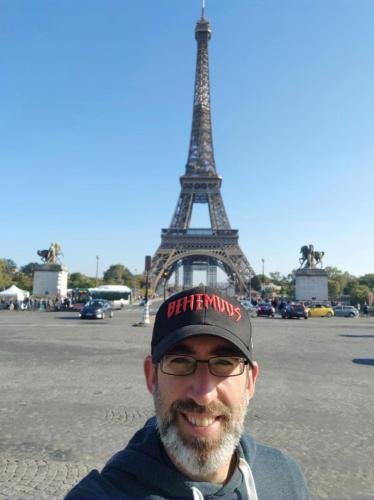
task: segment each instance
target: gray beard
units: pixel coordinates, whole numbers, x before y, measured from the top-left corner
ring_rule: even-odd
[[[177,401],[172,404],[168,411],[163,414],[162,409],[162,399],[157,386],[154,398],[155,412],[161,440],[169,456],[187,475],[196,476],[205,476],[215,472],[232,458],[244,429],[244,421],[248,406],[249,399],[245,393],[240,407],[232,410],[220,403],[204,407],[197,405],[193,400]],[[213,413],[218,408],[222,418],[222,429],[220,435],[215,439],[188,437],[182,435],[176,425],[177,413],[182,410],[193,411],[206,414]]]

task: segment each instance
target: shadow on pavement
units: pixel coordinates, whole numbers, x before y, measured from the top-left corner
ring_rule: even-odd
[[[352,360],[353,363],[366,365],[370,365],[374,366],[374,358],[356,358]]]
[[[64,320],[80,320],[80,317],[78,316],[66,316],[64,317],[56,317],[55,319],[66,321]]]
[[[370,334],[362,334],[358,335],[354,334],[340,334],[339,336],[343,337],[356,338],[374,338],[374,335]]]

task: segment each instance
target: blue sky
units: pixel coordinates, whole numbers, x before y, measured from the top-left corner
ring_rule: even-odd
[[[184,173],[190,134],[196,51],[194,28],[201,12],[201,0],[0,0],[0,164],[2,175],[0,258],[11,258],[20,266],[39,259],[35,252],[57,241],[63,246],[63,261],[71,272],[79,271],[94,276],[99,255],[99,273],[118,262],[135,272],[143,271],[145,255],[154,253],[159,246],[161,228],[169,226],[180,191],[179,176]],[[257,273],[262,271],[261,258],[265,259],[265,273],[276,271],[286,274],[298,266],[300,246],[311,243],[326,253],[324,264],[358,275],[373,272],[374,102],[374,0],[207,0],[206,13],[214,31],[209,47],[213,135],[217,173],[223,177],[222,194],[232,228],[239,229],[239,244]]]

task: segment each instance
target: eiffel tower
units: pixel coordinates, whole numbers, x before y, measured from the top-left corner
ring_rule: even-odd
[[[193,286],[193,270],[205,270],[207,274],[207,285],[215,286],[217,282],[217,267],[222,269],[237,292],[250,292],[250,280],[255,274],[238,243],[238,230],[231,229],[220,191],[222,179],[217,173],[215,165],[212,136],[209,73],[208,45],[212,32],[209,21],[205,17],[205,4],[203,0],[202,14],[196,25],[195,36],[197,43],[197,56],[194,95],[192,127],[188,157],[185,174],[180,177],[181,190],[175,211],[169,228],[162,229],[160,245],[152,259],[149,273],[154,291],[162,283],[166,284],[169,277],[175,272],[175,286],[179,286],[179,270],[183,265],[183,288]],[[190,228],[193,205],[199,203],[208,205],[211,228]]]

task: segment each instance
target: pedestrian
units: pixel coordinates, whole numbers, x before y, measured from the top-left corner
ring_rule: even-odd
[[[245,309],[235,299],[223,296],[219,291],[201,286],[169,297],[160,307],[155,318],[151,344],[151,354],[146,357],[144,364],[146,385],[154,400],[155,414],[133,437],[125,448],[112,457],[101,472],[93,470],[66,495],[65,500],[84,499],[127,499],[144,498],[158,500],[174,498],[208,499],[301,500],[310,498],[302,472],[294,460],[279,450],[259,444],[244,429],[244,421],[249,403],[254,395],[259,368],[253,353],[251,324]]]

